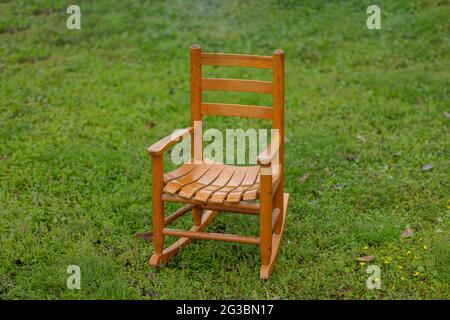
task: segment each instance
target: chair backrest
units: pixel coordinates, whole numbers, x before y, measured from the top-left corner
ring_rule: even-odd
[[[279,49],[275,50],[272,56],[263,56],[239,54],[209,53],[203,53],[199,45],[195,44],[190,47],[190,52],[191,124],[193,127],[195,121],[201,121],[203,115],[237,116],[272,120],[272,129],[278,129],[280,140],[280,163],[284,164],[284,68],[284,52]],[[202,91],[207,91],[210,90],[249,92],[272,95],[272,107],[221,103],[204,103],[202,100]],[[244,80],[239,79],[205,78],[202,77],[202,66],[231,66],[257,68],[272,69],[273,76],[272,81]]]

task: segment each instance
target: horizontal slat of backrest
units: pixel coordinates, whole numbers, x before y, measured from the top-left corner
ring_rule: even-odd
[[[201,65],[224,66],[232,66],[245,67],[262,68],[271,69],[273,66],[273,61],[272,57],[268,56],[247,55],[241,54],[235,54],[213,53],[203,53],[201,56]]]
[[[272,108],[260,106],[245,105],[237,104],[210,103],[209,103],[203,103],[201,106],[202,115],[210,115],[233,116],[248,117],[253,118],[268,119],[272,119],[273,113]]]
[[[214,90],[231,91],[248,92],[252,92],[266,94],[273,94],[273,86],[272,82],[253,80],[224,79],[220,78],[201,78],[201,90]]]

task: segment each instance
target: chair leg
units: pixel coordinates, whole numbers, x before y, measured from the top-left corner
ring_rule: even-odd
[[[197,206],[192,209],[193,217],[193,221],[195,226],[199,226],[200,225],[202,221],[202,217],[203,211],[200,207]]]
[[[163,181],[163,160],[162,156],[153,156],[152,159],[152,219],[153,233],[154,255],[151,257],[150,262],[152,265],[152,260],[158,260],[157,256],[161,255],[163,253],[164,241],[163,229],[164,227],[164,203],[162,199]]]
[[[260,205],[260,252],[261,258],[262,268],[269,266],[271,254],[272,240],[272,215],[273,207],[272,184],[272,175],[268,174],[261,174]],[[266,168],[262,168],[263,171]]]
[[[171,245],[163,250],[162,254],[155,254],[151,256],[150,263],[151,266],[156,267],[163,264],[167,262],[178,253],[181,248],[191,243],[195,239],[185,237],[181,237],[175,242]],[[215,218],[217,215],[217,211],[207,210],[202,213],[202,220],[199,226],[194,226],[188,231],[201,231],[207,227]]]

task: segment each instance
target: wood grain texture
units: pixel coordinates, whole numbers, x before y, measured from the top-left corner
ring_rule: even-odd
[[[209,115],[228,116],[247,117],[251,118],[268,119],[272,119],[272,109],[269,107],[235,104],[215,103],[202,103],[201,109],[202,115]]]
[[[241,54],[210,53],[201,53],[201,65],[218,66],[232,66],[243,67],[262,68],[271,69],[273,66],[273,61],[272,57],[268,56],[249,55]]]
[[[181,188],[178,194],[181,197],[188,199],[192,198],[195,194],[198,191],[214,182],[219,175],[223,171],[224,167],[223,165],[215,165],[210,167],[207,173],[206,173],[198,180]]]
[[[238,168],[237,168],[229,182],[228,181],[227,185],[220,189],[215,192],[214,193],[209,200],[210,203],[223,203],[229,193],[235,189],[239,186],[240,186],[248,170],[246,167],[240,167]]]
[[[219,176],[218,177],[213,183],[198,191],[194,198],[195,200],[203,202],[207,202],[212,194],[217,190],[218,190],[226,185],[231,178],[234,173],[236,169],[236,167],[232,166],[226,166]]]
[[[175,144],[180,141],[185,137],[193,132],[193,127],[189,127],[189,128],[182,129],[177,131],[153,144],[153,145],[149,147],[147,151],[148,155],[153,156],[158,156],[162,155],[165,151]]]
[[[162,232],[165,223],[164,212],[164,203],[162,199],[163,189],[164,184],[163,177],[163,156],[152,156],[152,219],[153,231],[154,249],[156,254],[161,254],[163,250],[164,242],[164,236]]]
[[[272,107],[273,107],[273,129],[279,129],[279,148],[277,160],[280,165],[280,180],[279,185],[274,195],[274,206],[284,213],[284,134],[284,110],[285,88],[285,55],[283,50],[278,49],[273,52],[273,79],[274,87]],[[280,218],[275,226],[275,233],[278,234],[281,232],[281,226],[284,222]]]
[[[163,191],[169,194],[177,195],[185,199],[192,199],[199,203],[237,203],[241,201],[254,201],[258,199],[260,188],[260,166],[243,167],[226,165],[214,163],[211,164],[204,163],[200,164],[187,164],[165,175],[173,178],[165,184]],[[272,176],[272,189],[276,191],[280,181],[281,165],[270,165],[269,169]],[[181,170],[184,166],[186,168]]]
[[[170,181],[181,177],[185,175],[191,171],[195,168],[195,165],[190,163],[187,163],[182,165],[173,171],[164,174],[164,182],[166,183]]]
[[[224,78],[201,78],[201,86],[202,90],[210,90],[246,92],[251,92],[263,94],[272,94],[273,88],[272,82],[255,80],[228,79]]]
[[[261,201],[260,216],[260,249],[261,261],[262,265],[269,265],[271,253],[272,243],[272,216],[273,208],[272,179],[272,175],[264,174],[260,176],[261,178],[260,203]]]
[[[210,240],[214,240],[230,242],[235,242],[247,244],[259,244],[259,238],[255,237],[243,236],[229,234],[217,233],[211,233],[196,231],[188,231],[175,229],[171,229],[165,228],[163,231],[164,235],[182,237],[186,237],[196,239]]]
[[[248,169],[245,177],[242,182],[240,186],[236,188],[227,195],[226,203],[236,203],[240,202],[242,198],[245,191],[252,187],[255,183],[259,183],[259,180],[260,168],[256,166]]]
[[[174,194],[179,191],[178,190],[184,186],[194,182],[201,178],[209,169],[211,166],[210,164],[202,163],[203,164],[196,165],[194,169],[184,176],[180,178],[176,179],[173,180],[166,184],[163,190],[165,192],[170,194]]]
[[[259,214],[260,205],[259,202],[247,202],[243,201],[236,203],[229,203],[231,204],[226,203],[220,204],[206,203],[199,201],[195,200],[195,198],[188,199],[182,198],[177,195],[163,194],[162,199],[167,202],[180,203],[188,203],[201,205],[203,209],[224,211],[225,212],[231,212],[249,214]]]
[[[262,152],[257,156],[257,163],[263,165],[271,164],[276,158],[280,156],[280,144],[279,139],[278,137],[274,138],[271,144]],[[280,163],[276,160],[276,164]]]
[[[190,49],[190,95],[191,117],[191,127],[198,131],[202,131],[195,125],[197,121],[201,123],[202,118],[201,113],[202,94],[201,83],[202,72],[201,65],[201,48],[198,44],[193,44]],[[202,150],[202,140],[200,139],[197,140],[191,139],[191,158],[196,160],[201,161],[202,152],[196,152],[196,150]],[[199,133],[201,138],[201,132],[197,132],[197,137]]]
[[[285,193],[283,196],[283,211],[278,221],[281,221],[280,232],[278,233],[274,233],[272,237],[272,247],[270,259],[268,265],[262,265],[260,269],[260,279],[265,280],[269,278],[273,270],[275,263],[279,250],[281,243],[282,238],[284,231],[285,222],[287,213],[289,194]]]

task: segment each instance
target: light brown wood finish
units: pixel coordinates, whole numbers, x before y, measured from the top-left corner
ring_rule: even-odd
[[[273,211],[272,216],[272,230],[275,226],[275,225],[280,217],[280,210],[277,208],[276,207]]]
[[[199,45],[192,45],[190,52],[191,92],[191,127],[177,134],[164,138],[150,148],[148,152],[152,157],[152,213],[154,247],[155,251],[150,260],[151,266],[158,266],[174,256],[179,249],[194,239],[216,240],[245,243],[259,245],[261,260],[260,279],[267,279],[271,274],[279,248],[284,229],[289,196],[284,191],[284,51],[275,50],[272,56],[258,56],[237,54],[203,53]],[[272,128],[278,130],[279,136],[272,136],[272,141],[269,147],[256,158],[258,166],[242,167],[203,162],[201,153],[202,147],[201,134],[199,139],[192,139],[192,158],[194,162],[183,165],[171,172],[163,174],[163,153],[189,134],[201,132],[202,115],[237,116],[272,120]],[[202,231],[215,217],[219,211],[259,215],[260,232],[259,237],[251,237],[228,234],[210,233]],[[202,103],[202,93],[206,90],[217,90],[251,92],[272,95],[272,108],[264,107],[222,103]],[[202,66],[229,66],[272,69],[273,76],[272,82],[252,80],[202,78]],[[189,231],[164,228],[171,222],[183,215],[189,208],[193,213],[194,226]],[[164,202],[185,203],[189,204],[164,219]],[[163,248],[165,236],[176,236],[181,238],[166,249]],[[144,234],[147,238],[151,236],[148,232]]]
[[[242,200],[245,201],[249,201],[256,200],[257,196],[258,196],[260,187],[261,169],[260,170],[256,179],[253,185],[251,186],[242,193]]]
[[[259,177],[260,169],[259,167],[253,167],[248,169],[245,177],[242,182],[240,186],[236,188],[228,194],[226,201],[226,203],[238,203],[242,198],[243,193],[250,188],[256,183],[259,181]]]
[[[202,73],[200,61],[201,59],[201,49],[199,45],[193,44],[190,49],[190,93],[191,101],[190,99],[191,107],[191,127],[194,127],[194,121],[201,121],[201,105],[202,101],[201,86],[201,77]],[[194,149],[192,147],[192,152]],[[191,140],[194,141],[194,139]]]
[[[261,184],[260,199],[261,203],[260,212],[260,247],[261,261],[263,266],[268,266],[270,261],[272,241],[272,217],[273,205],[272,174],[261,174]],[[268,169],[267,167],[262,169]]]
[[[264,119],[272,119],[272,108],[260,106],[245,105],[235,104],[211,103],[202,103],[201,110],[203,115],[210,115],[231,116],[244,117]]]
[[[275,138],[276,140],[271,143],[257,158],[257,163],[263,165],[272,164],[276,157],[278,157],[280,153],[280,146],[279,139]]]
[[[273,61],[272,57],[264,56],[237,54],[211,53],[203,53],[201,56],[201,65],[220,66],[234,66],[241,67],[264,68],[271,69],[273,66]]]
[[[199,180],[184,187],[178,193],[179,196],[188,199],[192,198],[196,192],[209,185],[218,177],[223,170],[225,166],[218,164],[220,165],[217,165],[211,166],[207,173],[204,174]]]
[[[149,147],[147,151],[150,156],[158,156],[162,155],[165,151],[185,137],[193,132],[193,127],[183,129],[173,133],[170,135],[160,140],[156,143]]]
[[[165,235],[181,237],[187,237],[196,239],[211,240],[216,240],[230,242],[236,242],[248,244],[259,244],[259,238],[255,237],[241,236],[229,234],[217,233],[211,233],[195,231],[187,231],[181,230],[164,228],[163,232]]]
[[[153,229],[154,249],[156,254],[161,254],[163,250],[164,242],[164,236],[162,230],[164,227],[164,203],[162,199],[163,189],[164,184],[163,179],[163,156],[152,156],[152,221]]]
[[[191,171],[187,174],[181,177],[182,178],[175,179],[169,182],[164,188],[164,192],[171,194],[175,194],[176,193],[184,186],[196,181],[202,177],[209,169],[211,165],[204,163],[195,167],[195,169]]]
[[[181,176],[172,179],[166,183],[163,189],[165,193],[174,195],[176,194],[182,198],[195,200],[199,203],[225,203],[223,202],[235,203],[242,200],[247,201],[253,201],[258,199],[258,195],[260,191],[260,166],[244,167],[232,166],[213,163],[212,164],[203,163],[199,164],[193,164],[194,168],[190,170],[180,170],[181,167],[175,170],[180,172],[165,174],[170,177]],[[281,170],[279,165],[273,165],[270,167],[272,174],[272,189],[276,189],[280,179],[280,174]],[[186,174],[180,175],[185,172]]]
[[[216,191],[208,201],[210,203],[223,203],[229,193],[239,186],[242,182],[245,176],[248,169],[244,167],[240,167],[238,168],[237,168],[232,177],[225,187],[222,188]]]
[[[202,118],[201,113],[202,94],[201,89],[201,47],[195,43],[190,49],[190,78],[191,116],[191,126],[197,131],[195,135],[192,136],[191,143],[191,158],[195,161],[202,161],[202,152],[198,152],[197,149],[202,151],[202,135],[198,125]],[[195,225],[199,226],[202,218],[202,211],[198,208],[193,208],[193,221]]]
[[[173,171],[164,174],[164,182],[166,183],[170,181],[181,177],[185,175],[191,171],[196,167],[194,164],[188,163],[186,164],[184,164]]]
[[[274,196],[274,203],[275,207],[280,209],[282,213],[284,210],[284,135],[284,99],[285,89],[284,84],[285,74],[285,56],[283,50],[277,49],[273,54],[273,82],[274,86],[273,99],[273,129],[279,129],[279,138],[277,142],[279,145],[278,163],[280,163],[280,182]],[[275,233],[279,234],[281,231],[281,226],[284,222],[280,218],[275,226]]]
[[[194,198],[195,200],[203,202],[207,202],[212,194],[217,190],[218,190],[226,185],[233,175],[236,169],[236,167],[232,166],[225,166],[224,170],[221,173],[215,181],[211,184],[202,189],[198,192],[197,193]]]
[[[223,91],[251,92],[265,94],[272,94],[273,87],[272,82],[255,80],[242,80],[236,79],[214,78],[201,78],[201,86],[202,90]]]
[[[283,212],[281,216],[282,217],[277,220],[281,221],[281,224],[279,233],[274,232],[272,238],[272,247],[269,265],[262,265],[260,271],[260,279],[268,279],[272,273],[278,253],[282,238],[284,231],[285,222],[287,213],[288,202],[289,198],[289,194],[285,193],[283,197]]]
[[[196,199],[185,199],[180,197],[176,195],[163,194],[163,201],[178,203],[191,203],[196,204],[200,206],[205,210],[209,210],[240,213],[249,214],[259,214],[260,206],[258,202],[245,202],[243,201],[235,203],[226,203],[226,202],[222,204],[206,203],[199,201],[194,200]]]

